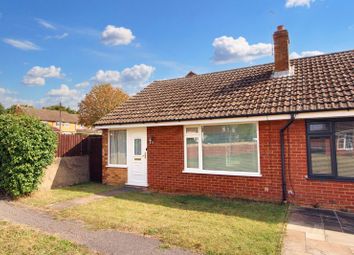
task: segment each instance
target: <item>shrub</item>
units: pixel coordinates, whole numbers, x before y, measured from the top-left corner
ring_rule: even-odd
[[[41,122],[37,119],[26,116],[22,116],[6,114],[0,116],[0,190],[13,197],[17,197],[21,195],[28,194],[37,188],[41,180],[44,168],[50,164],[53,160],[56,148],[57,137],[55,133],[51,130],[49,126]]]

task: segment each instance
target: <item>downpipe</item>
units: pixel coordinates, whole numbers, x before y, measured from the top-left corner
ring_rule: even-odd
[[[291,114],[291,118],[287,124],[280,130],[280,136],[281,154],[281,163],[282,181],[282,203],[287,203],[287,192],[286,173],[285,155],[284,132],[285,134],[285,132],[295,120],[295,114]]]

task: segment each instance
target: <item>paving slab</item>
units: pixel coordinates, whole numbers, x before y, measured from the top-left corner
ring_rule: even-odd
[[[306,254],[315,255],[348,255],[346,254],[354,255],[354,214],[329,210],[323,210],[315,208],[290,207],[287,228],[283,243],[282,255]]]

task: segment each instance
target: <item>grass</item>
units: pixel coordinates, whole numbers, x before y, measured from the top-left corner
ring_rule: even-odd
[[[206,254],[253,254],[279,254],[284,223],[287,207],[274,204],[235,200],[219,199],[194,196],[177,196],[154,193],[150,194],[134,192],[128,192],[99,201],[65,210],[59,213],[59,216],[82,220],[94,228],[107,229],[107,228],[153,236],[159,238],[163,243],[163,247],[174,245],[182,247]]]
[[[111,190],[116,186],[111,186],[95,183],[84,183],[86,184],[81,184],[67,187],[55,189],[47,191],[39,191],[35,192],[29,196],[25,197],[19,199],[19,202],[32,206],[37,207],[45,207],[51,204],[85,196]]]
[[[11,224],[0,220],[0,255],[16,254],[31,255],[60,255],[93,254],[87,249],[79,245],[74,244],[68,241],[60,239],[54,236],[48,235],[35,230],[18,225]]]

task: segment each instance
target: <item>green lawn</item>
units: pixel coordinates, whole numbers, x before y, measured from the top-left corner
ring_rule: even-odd
[[[219,199],[194,196],[182,196],[166,195],[154,193],[150,194],[135,192],[127,192],[120,195],[66,210],[59,213],[61,217],[83,220],[94,228],[108,229],[109,228],[154,236],[163,241],[165,246],[174,245],[182,247],[206,254],[243,254],[247,255],[266,254],[280,254],[281,241],[287,207],[274,204],[235,200]]]
[[[39,207],[45,207],[51,204],[72,199],[86,196],[110,190],[118,186],[111,186],[95,183],[86,183],[62,188],[55,189],[47,191],[38,191],[34,193],[27,197],[19,198],[19,202],[32,206]]]
[[[14,225],[0,220],[0,255],[18,254],[29,255],[71,255],[92,254],[85,248],[79,245],[74,244],[68,241],[60,239],[54,236],[47,235],[35,230],[30,229],[19,225]]]

